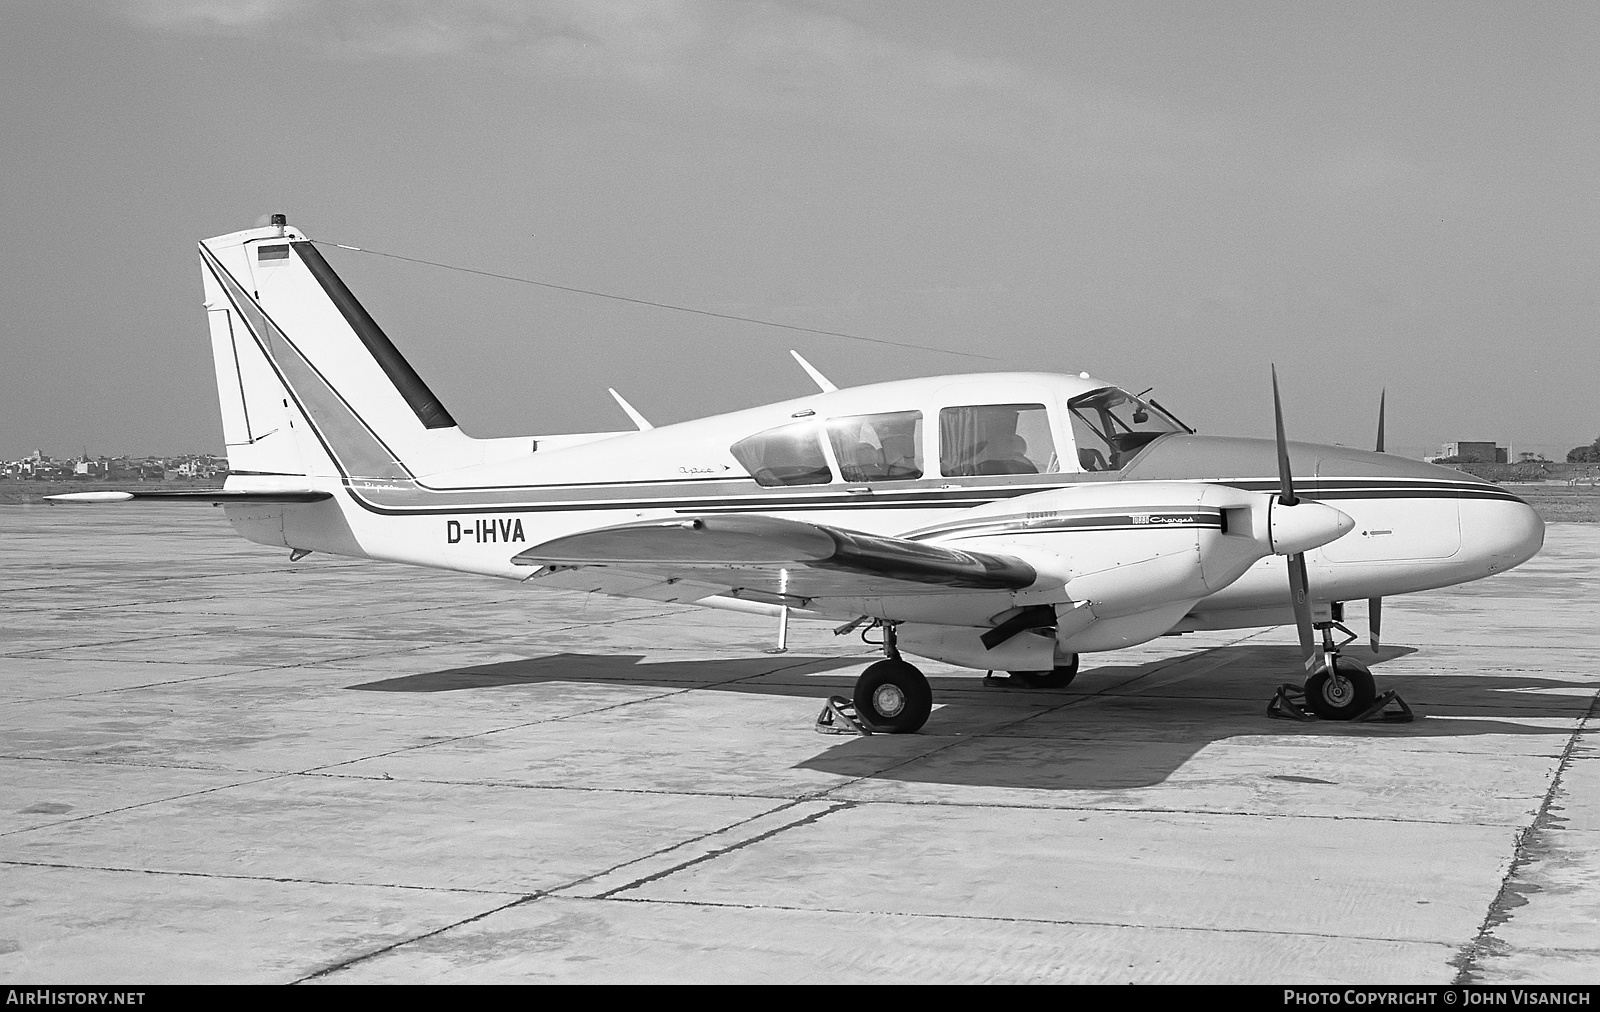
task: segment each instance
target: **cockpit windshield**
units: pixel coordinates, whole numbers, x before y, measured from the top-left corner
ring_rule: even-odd
[[[1148,443],[1169,432],[1194,432],[1153,400],[1146,400],[1115,387],[1106,387],[1079,396],[1067,401],[1080,466],[1087,471],[1120,470]]]

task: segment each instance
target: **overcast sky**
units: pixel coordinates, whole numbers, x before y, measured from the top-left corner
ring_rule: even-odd
[[[614,385],[657,425],[811,391],[785,350],[795,346],[838,384],[1001,368],[1084,371],[1156,396],[1205,433],[1270,434],[1269,361],[1278,362],[1292,437],[1368,446],[1381,387],[1388,387],[1390,448],[1418,456],[1448,439],[1487,439],[1557,455],[1600,434],[1600,3],[600,2],[308,0],[0,0],[0,278],[0,454],[221,452],[194,242],[280,211],[314,238],[606,292],[991,357],[984,360],[790,332],[590,298],[337,250],[329,258],[471,435],[628,428],[604,389]]]

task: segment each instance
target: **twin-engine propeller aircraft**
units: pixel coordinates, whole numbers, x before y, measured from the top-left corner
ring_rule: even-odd
[[[822,391],[790,401],[655,428],[618,397],[638,431],[484,439],[467,436],[304,234],[275,215],[271,225],[201,241],[202,278],[231,476],[223,490],[77,493],[55,501],[163,500],[219,503],[240,535],[264,545],[415,564],[589,592],[834,621],[880,629],[885,658],[864,670],[853,692],[854,717],[867,731],[916,732],[929,716],[933,694],[907,653],[984,671],[1005,670],[1030,687],[1065,687],[1084,653],[1128,647],[1169,633],[1297,623],[1307,664],[1306,701],[1325,720],[1371,715],[1378,695],[1368,670],[1336,652],[1341,602],[1368,598],[1375,647],[1379,598],[1488,577],[1527,560],[1542,546],[1543,524],[1516,496],[1459,472],[1384,454],[1286,440],[1273,376],[1277,441],[1200,436],[1159,405],[1092,377],[1018,372],[930,377],[839,389],[801,360]]]

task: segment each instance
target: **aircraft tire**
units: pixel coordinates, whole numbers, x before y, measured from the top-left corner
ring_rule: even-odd
[[[920,670],[905,661],[887,659],[872,664],[858,678],[852,695],[858,719],[872,732],[897,734],[914,733],[923,726],[931,712],[932,702],[931,687]]]
[[[1306,702],[1318,717],[1325,720],[1350,720],[1361,714],[1371,706],[1376,697],[1375,681],[1369,669],[1359,662],[1339,656],[1336,661],[1337,671],[1344,684],[1337,684],[1326,667],[1311,676],[1305,684]]]
[[[1056,689],[1068,687],[1075,678],[1079,669],[1079,655],[1073,654],[1069,662],[1058,666],[1048,671],[1013,671],[1007,673],[1025,688],[1044,689]]]

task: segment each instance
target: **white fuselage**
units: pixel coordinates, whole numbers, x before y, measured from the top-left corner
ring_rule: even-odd
[[[648,599],[839,618],[867,616],[905,624],[907,644],[920,635],[928,653],[976,666],[1048,665],[1050,644],[1019,635],[1003,659],[969,641],[1021,609],[1054,608],[1055,650],[1108,650],[1176,630],[1274,624],[1290,619],[1283,555],[1304,550],[1272,544],[1292,528],[1273,501],[1279,486],[1274,443],[1195,435],[1162,408],[1092,377],[1020,372],[932,377],[836,389],[780,403],[634,432],[477,440],[465,434],[304,234],[282,223],[203,241],[200,248],[207,313],[235,501],[224,506],[238,532],[263,544],[397,562]],[[1526,503],[1468,475],[1386,455],[1294,442],[1286,448],[1297,488],[1321,532],[1308,556],[1311,596],[1319,604],[1424,590],[1492,575],[1532,556],[1542,541],[1542,525]],[[814,572],[790,589],[788,569],[740,570],[744,559],[678,560],[665,569],[644,558],[544,566],[534,548],[619,525],[756,514],[896,540],[893,550],[829,584]],[[1037,578],[1028,586],[901,577],[893,562],[938,553],[917,543],[1012,560]],[[273,492],[328,499],[284,503]]]

